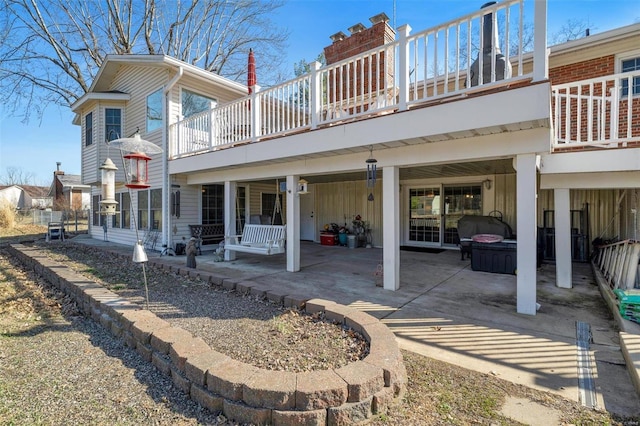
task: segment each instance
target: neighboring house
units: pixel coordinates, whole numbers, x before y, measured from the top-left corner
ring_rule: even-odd
[[[0,186],[0,203],[5,202],[14,208],[19,210],[26,211],[33,209],[41,209],[50,208],[52,205],[52,199],[47,194],[49,188],[30,185],[9,185],[7,186]]]
[[[71,175],[67,174],[59,168],[61,163],[57,163],[57,169],[53,174],[53,180],[48,192],[53,201],[53,208],[56,210],[67,210],[77,211],[90,209],[91,201],[91,186],[82,183],[82,177],[79,175]]]
[[[470,14],[452,22],[413,34],[407,25],[392,30],[384,13],[371,18],[371,28],[358,24],[331,37],[333,44],[325,49],[327,67],[313,66],[310,74],[246,96],[247,87],[166,56],[108,55],[88,93],[71,106],[82,129],[82,183],[93,186],[91,235],[103,239],[102,218],[99,214],[101,165],[109,156],[119,168],[117,182],[125,182],[119,151],[104,142],[139,132],[142,138],[164,148],[149,161],[150,189],[130,191],[117,189],[118,214],[108,219],[110,241],[132,243],[150,228],[160,232],[163,244],[171,245],[189,236],[189,224],[220,224],[227,235],[236,233],[248,219],[287,224],[287,271],[300,269],[300,240],[320,241],[320,230],[326,224],[350,225],[357,214],[370,224],[372,245],[383,248],[384,289],[399,288],[400,246],[457,248],[457,220],[464,215],[488,215],[498,211],[517,234],[517,312],[534,315],[536,311],[536,259],[539,244],[545,247],[545,256],[557,260],[557,286],[571,287],[571,260],[587,260],[591,239],[636,236],[639,168],[640,23],[546,49],[546,1],[533,2],[533,9],[525,9],[523,0],[508,0]],[[532,20],[535,46],[527,51],[517,30]],[[377,164],[377,180],[367,180],[366,169]],[[301,178],[308,183],[306,194],[297,193]]]

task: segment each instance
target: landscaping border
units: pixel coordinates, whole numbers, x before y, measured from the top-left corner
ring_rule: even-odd
[[[169,267],[175,272],[235,291],[259,295],[275,302],[304,309],[309,314],[323,312],[327,319],[359,331],[370,344],[370,352],[364,359],[336,369],[297,373],[261,369],[235,360],[210,348],[203,340],[180,328],[174,327],[151,312],[49,258],[40,249],[19,244],[8,246],[12,255],[62,291],[73,297],[82,313],[95,320],[170,378],[176,386],[202,406],[212,411],[220,411],[229,419],[242,423],[284,425],[328,425],[351,424],[367,421],[374,415],[387,413],[388,409],[399,401],[406,387],[407,376],[401,353],[393,333],[376,318],[364,312],[324,299],[306,300],[298,295],[282,295],[262,289],[254,283],[215,276],[206,272],[173,267],[158,261],[149,260],[149,266],[157,268]],[[126,259],[123,255],[111,252]]]

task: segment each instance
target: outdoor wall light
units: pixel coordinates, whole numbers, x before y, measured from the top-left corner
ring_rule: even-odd
[[[492,187],[492,181],[490,179],[486,179],[482,182],[484,186],[487,190],[490,190]]]

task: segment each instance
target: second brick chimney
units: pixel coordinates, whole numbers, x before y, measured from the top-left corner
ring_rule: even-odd
[[[395,50],[389,49],[371,58],[371,65],[368,57],[358,63],[343,66],[330,73],[329,86],[330,102],[334,102],[334,93],[330,86],[340,84],[339,78],[346,78],[348,82],[348,94],[346,82],[342,82],[342,93],[335,93],[338,101],[356,96],[367,95],[370,86],[372,92],[392,87],[395,66],[393,54]],[[349,28],[349,37],[341,31],[334,34],[330,37],[333,43],[323,49],[327,65],[331,65],[340,61],[395,41],[395,32],[388,23],[389,19],[386,14],[381,13],[370,18],[372,26],[368,28],[362,24],[358,23]],[[367,75],[370,68],[372,75]],[[361,73],[363,65],[365,72]]]

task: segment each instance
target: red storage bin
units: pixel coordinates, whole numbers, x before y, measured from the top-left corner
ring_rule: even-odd
[[[320,237],[321,241],[321,245],[335,245],[337,241],[336,236],[335,234],[321,234]]]

